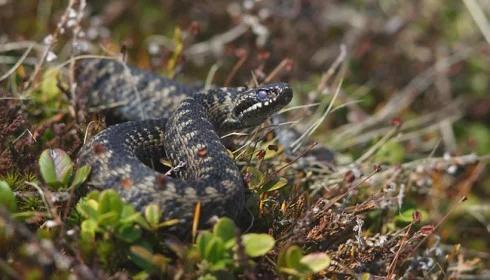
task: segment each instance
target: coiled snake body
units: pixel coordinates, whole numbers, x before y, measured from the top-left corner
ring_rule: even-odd
[[[236,218],[244,205],[244,184],[239,170],[220,140],[220,136],[235,130],[259,125],[271,115],[290,102],[292,95],[292,89],[284,82],[248,89],[244,87],[203,89],[195,88],[144,71],[128,67],[119,61],[104,59],[86,59],[78,61],[76,75],[78,92],[87,98],[89,106],[95,108],[106,107],[117,118],[130,121],[110,126],[89,140],[82,148],[78,157],[78,165],[88,164],[93,167],[88,184],[97,189],[114,189],[127,201],[133,204],[140,211],[153,202],[160,206],[164,219],[177,218],[183,222],[183,227],[189,226],[196,203],[201,204],[201,222],[215,215]],[[183,168],[178,169],[174,177],[170,177],[156,171],[148,166],[164,157],[168,158],[174,166],[184,163]]]

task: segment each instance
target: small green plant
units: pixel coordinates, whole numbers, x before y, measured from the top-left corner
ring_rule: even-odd
[[[137,223],[142,218],[140,213],[136,212],[132,206],[123,202],[117,193],[113,190],[106,190],[102,192],[94,191],[90,193],[85,197],[80,200],[76,206],[76,209],[83,218],[81,225],[81,238],[85,241],[94,241],[97,233],[104,235],[113,234],[115,237],[127,242],[133,242],[141,237],[141,230]]]
[[[257,168],[249,166],[245,169],[245,173],[249,175],[249,179],[248,186],[258,194],[275,191],[284,188],[288,182],[286,178],[282,177],[274,177],[270,176],[270,179],[265,173],[261,171]]]
[[[62,149],[45,149],[39,159],[39,165],[41,174],[47,185],[56,190],[67,188],[76,188],[82,184],[87,179],[91,169],[90,166],[86,165],[78,168],[74,174],[74,164],[68,155]]]
[[[105,234],[109,233],[126,242],[131,243],[141,237],[141,228],[151,231],[155,231],[163,227],[171,226],[179,222],[176,220],[168,220],[160,223],[162,214],[157,204],[151,204],[146,207],[144,213],[144,218],[140,213],[136,211],[132,205],[123,201],[120,197],[118,193],[110,189],[101,192],[95,191],[90,192],[87,196],[81,199],[76,206],[78,213],[82,216],[83,220],[81,224],[81,236],[83,240],[87,240],[93,241],[97,233]]]
[[[198,251],[202,261],[199,265],[205,274],[202,277],[213,278],[213,272],[224,271],[229,271],[239,268],[238,255],[237,230],[235,225],[231,219],[227,218],[221,218],[214,226],[212,231],[202,231],[198,237],[194,248]],[[249,257],[256,257],[263,256],[274,247],[275,241],[273,237],[267,234],[260,234],[250,233],[241,236],[241,241],[244,253]]]
[[[12,190],[17,191],[22,191],[25,186],[25,182],[35,182],[37,181],[37,177],[32,173],[31,172],[21,173],[17,171],[10,171],[0,177],[0,180],[6,181]]]
[[[42,119],[47,119],[61,112],[67,112],[69,105],[66,98],[64,98],[61,90],[60,89],[60,71],[54,68],[50,68],[42,73],[42,78],[39,87],[30,90],[28,96],[32,98],[27,108],[30,113]],[[46,133],[43,137],[47,137]]]
[[[93,191],[83,198],[77,203],[76,208],[82,219],[81,224],[81,240],[82,246],[87,254],[91,253],[95,251],[103,263],[109,265],[114,265],[113,256],[125,256],[119,261],[123,262],[129,259],[134,264],[144,271],[138,275],[143,278],[158,272],[163,272],[168,260],[162,255],[154,252],[153,244],[158,242],[149,242],[143,236],[145,229],[150,233],[155,233],[158,229],[176,224],[177,220],[171,220],[160,222],[162,214],[158,206],[153,204],[148,205],[145,209],[144,216],[139,212],[136,211],[132,205],[123,201],[120,197],[118,193],[111,189],[100,192],[98,191]]]
[[[15,201],[15,196],[9,185],[6,181],[0,181],[0,205],[2,205],[7,209],[12,212],[15,212],[17,208],[16,199]]]
[[[304,255],[300,247],[293,245],[281,251],[278,258],[277,264],[277,268],[279,272],[289,275],[292,279],[304,279],[308,278],[311,274],[319,272],[327,268],[330,264],[330,258],[324,253],[313,253],[306,255]]]

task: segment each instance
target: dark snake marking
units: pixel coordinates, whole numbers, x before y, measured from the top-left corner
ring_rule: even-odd
[[[239,170],[220,140],[220,136],[235,130],[257,126],[291,101],[293,92],[287,83],[276,83],[248,89],[244,87],[203,89],[187,86],[151,73],[125,66],[119,61],[103,59],[86,59],[78,62],[76,74],[78,93],[87,98],[87,103],[91,108],[112,107],[109,111],[118,118],[131,121],[110,126],[94,137],[83,146],[78,157],[78,165],[89,164],[92,168],[89,185],[97,189],[115,189],[125,201],[131,202],[139,212],[152,203],[159,205],[165,219],[176,218],[182,221],[181,227],[189,228],[197,201],[201,203],[201,221],[206,221],[214,215],[236,218],[245,205],[244,184]],[[162,158],[168,158],[174,166],[185,162],[184,167],[175,172],[175,177],[166,176],[149,167],[148,163],[157,162]]]

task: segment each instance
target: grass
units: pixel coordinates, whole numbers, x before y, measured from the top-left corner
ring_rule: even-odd
[[[9,23],[0,47],[0,177],[1,185],[0,210],[0,274],[2,279],[64,279],[72,275],[82,278],[198,278],[202,279],[259,278],[301,279],[332,278],[392,279],[435,278],[448,279],[488,277],[490,272],[489,213],[487,205],[490,197],[488,172],[490,128],[488,45],[486,24],[490,10],[477,0],[441,4],[437,2],[344,1],[340,3],[311,2],[291,7],[273,0],[259,3],[215,1],[206,5],[195,3],[186,6],[174,1],[140,1],[133,7],[128,0],[99,4],[72,0],[61,3],[48,0],[36,6],[30,1],[8,2],[0,15],[0,21]],[[158,207],[151,206],[139,214],[113,192],[91,193],[78,200],[75,195],[82,186],[85,170],[72,166],[79,149],[88,138],[105,127],[75,93],[73,62],[82,52],[129,61],[135,65],[191,83],[201,79],[207,85],[253,85],[273,81],[290,81],[296,94],[291,105],[280,113],[282,118],[255,129],[225,136],[235,138],[242,145],[232,152],[250,191],[243,220],[218,219],[211,229],[197,228],[189,238],[179,238],[165,231],[173,221],[162,221]],[[300,132],[286,146],[277,133],[279,127],[293,127]]]

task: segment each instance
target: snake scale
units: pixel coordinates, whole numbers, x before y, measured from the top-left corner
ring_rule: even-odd
[[[236,130],[257,126],[291,101],[293,93],[289,85],[285,83],[268,84],[256,88],[236,87],[219,87],[208,89],[193,87],[126,65],[120,61],[108,59],[82,59],[77,62],[76,73],[77,93],[84,97],[89,107],[96,109],[103,108],[118,119],[127,121],[110,126],[85,143],[78,156],[78,165],[89,164],[92,168],[88,184],[93,189],[114,189],[140,212],[149,204],[158,204],[165,219],[180,219],[180,227],[190,228],[195,206],[199,201],[201,209],[201,223],[213,216],[228,216],[236,219],[245,204],[245,186],[239,169],[220,140],[220,136]],[[168,176],[150,167],[162,158],[170,159],[172,166],[182,166],[173,172],[175,176]]]

